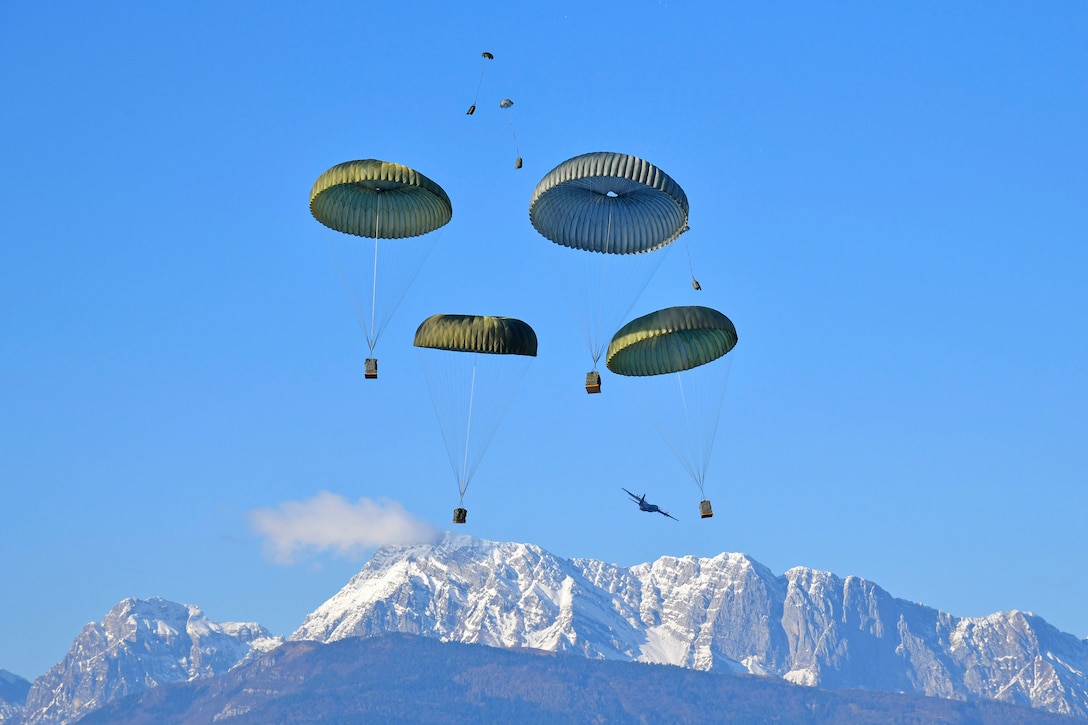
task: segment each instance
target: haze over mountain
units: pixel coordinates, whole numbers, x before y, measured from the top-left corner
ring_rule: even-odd
[[[22,711],[31,682],[6,670],[0,668],[0,723],[14,722]]]

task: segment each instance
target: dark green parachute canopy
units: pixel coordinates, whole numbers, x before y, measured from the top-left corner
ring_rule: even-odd
[[[464,352],[537,356],[537,337],[535,331],[526,323],[515,318],[492,316],[437,314],[426,319],[417,329],[413,345],[417,347]]]
[[[614,335],[607,351],[606,364],[610,371],[624,376],[649,376],[679,372],[703,365],[723,356],[733,349],[738,339],[734,325],[724,314],[704,306],[678,306],[657,311],[636,319],[625,325]]]
[[[452,205],[445,191],[434,181],[406,166],[374,159],[365,159],[341,163],[325,171],[313,185],[310,197],[310,211],[319,222],[337,231],[368,238],[397,239],[423,235],[443,226],[452,219]]]
[[[531,222],[538,232],[554,243],[581,250],[613,254],[636,254],[656,250],[674,241],[687,228],[689,209],[686,194],[674,180],[653,164],[634,156],[609,152],[594,152],[575,157],[558,165],[541,180],[532,193],[529,210]]]

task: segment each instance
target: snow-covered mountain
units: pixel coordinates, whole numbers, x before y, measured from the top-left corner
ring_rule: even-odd
[[[447,641],[574,652],[593,658],[663,663],[710,671],[737,671],[778,676],[795,683],[828,688],[857,688],[899,691],[956,699],[987,698],[1038,707],[1054,713],[1088,715],[1088,641],[1061,632],[1033,614],[1011,610],[981,618],[963,618],[893,597],[870,581],[797,567],[780,576],[743,554],[721,554],[713,558],[669,557],[627,568],[588,559],[561,559],[533,545],[490,542],[467,536],[450,535],[436,545],[380,548],[356,577],[308,617],[290,639],[327,642],[394,631],[425,635]]]
[[[0,668],[0,723],[12,723],[16,721],[22,710],[30,685],[29,681],[6,670]]]
[[[70,723],[114,699],[162,684],[217,676],[282,643],[282,638],[270,636],[264,628],[254,623],[218,623],[209,621],[198,607],[154,598],[147,600],[131,598],[118,603],[100,622],[86,625],[63,660],[35,680],[26,698],[22,725]]]

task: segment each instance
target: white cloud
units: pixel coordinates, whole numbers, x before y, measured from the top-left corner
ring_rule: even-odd
[[[362,497],[355,504],[336,494],[324,491],[307,500],[283,502],[276,507],[253,510],[249,515],[253,530],[265,539],[264,554],[279,564],[292,564],[300,553],[330,551],[341,556],[350,557],[359,555],[369,548],[384,545],[403,545],[434,542],[441,534],[437,529],[412,517],[399,502],[388,500],[376,501]]]

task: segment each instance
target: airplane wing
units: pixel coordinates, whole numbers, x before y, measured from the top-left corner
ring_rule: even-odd
[[[659,509],[658,508],[658,512],[670,518],[671,519],[679,521],[678,520],[678,519],[667,512],[663,510]]]
[[[621,490],[624,490],[635,502],[639,502],[640,501],[640,497],[634,494],[628,490],[622,487],[621,486]]]

